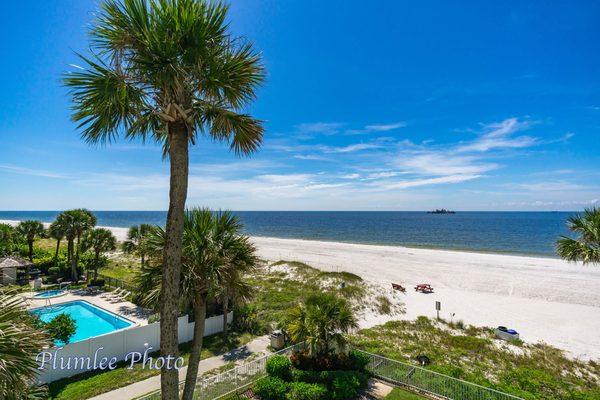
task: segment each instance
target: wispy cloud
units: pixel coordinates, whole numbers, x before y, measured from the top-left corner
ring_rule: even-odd
[[[62,179],[67,178],[67,175],[62,174],[51,171],[46,170],[32,169],[13,165],[5,164],[0,164],[0,169],[6,172],[24,175],[36,176],[48,178],[58,179]]]
[[[326,153],[349,153],[373,149],[377,149],[383,147],[379,144],[373,143],[359,143],[345,146],[337,147],[322,147],[322,151]]]
[[[484,125],[484,133],[477,139],[469,143],[458,146],[455,150],[458,152],[485,152],[496,149],[523,148],[532,146],[538,143],[538,139],[530,136],[511,136],[515,133],[529,128],[532,123],[528,121],[521,121],[516,118],[510,118],[501,122]]]
[[[328,135],[332,135],[338,132],[339,130],[344,124],[336,122],[315,122],[311,123],[302,123],[295,126],[296,130],[301,133],[315,133]]]
[[[395,123],[381,124],[371,124],[367,125],[362,128],[358,129],[347,129],[344,134],[350,135],[354,135],[370,133],[377,132],[385,132],[390,131],[401,128],[406,127],[406,122],[393,122]]]
[[[449,175],[440,177],[423,179],[404,180],[391,183],[387,183],[379,184],[378,185],[386,189],[403,189],[422,186],[440,184],[458,183],[476,179],[482,176],[481,175],[465,174],[460,174],[456,175]]]

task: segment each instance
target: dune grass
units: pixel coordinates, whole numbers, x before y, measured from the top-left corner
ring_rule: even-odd
[[[564,355],[562,351],[545,344],[526,344],[522,342],[511,344],[494,339],[492,330],[488,328],[468,327],[436,321],[420,316],[416,321],[394,321],[369,329],[363,330],[350,338],[352,344],[366,351],[413,364],[417,355],[426,354],[432,362],[429,368],[435,371],[530,400],[554,399],[573,400],[588,400],[600,398],[600,364],[592,361],[588,362],[571,360]]]

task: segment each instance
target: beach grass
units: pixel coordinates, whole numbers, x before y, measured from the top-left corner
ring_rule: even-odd
[[[127,369],[128,364],[120,362],[118,368],[104,372],[94,371],[59,380],[49,384],[49,399],[72,400],[87,399],[131,384],[159,374],[160,370],[148,369],[143,369],[140,364],[136,364],[133,369]],[[204,338],[204,343],[200,359],[206,359],[244,345],[256,337],[247,333],[230,332],[228,340],[224,341],[222,335],[217,334]],[[190,353],[190,342],[180,345],[180,355],[184,358],[186,366]]]
[[[573,360],[566,357],[562,351],[545,344],[527,344],[520,342],[512,344],[494,339],[492,329],[469,326],[460,328],[459,324],[433,320],[420,316],[416,321],[393,321],[368,329],[362,330],[349,338],[353,345],[366,351],[404,362],[413,363],[416,355],[427,355],[432,361],[428,368],[435,371],[530,400],[546,399],[587,400],[600,398],[600,367],[599,363]]]
[[[394,388],[385,398],[385,400],[419,400],[426,399],[428,398],[399,388]]]

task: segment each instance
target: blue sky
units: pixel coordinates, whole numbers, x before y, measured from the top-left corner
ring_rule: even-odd
[[[191,152],[189,204],[240,210],[420,210],[441,207],[463,210],[577,210],[600,202],[600,23],[600,3],[580,1],[453,2],[240,0],[233,2],[230,16],[233,32],[251,39],[262,52],[269,76],[250,112],[266,121],[266,139],[260,152],[249,159],[237,158],[222,145],[202,140]],[[161,210],[168,205],[168,168],[156,146],[124,141],[105,147],[91,147],[83,143],[69,117],[69,100],[59,78],[77,59],[73,52],[87,50],[86,31],[99,4],[95,1],[63,0],[59,2],[27,1],[5,3],[0,49],[3,55],[0,100],[0,210],[51,210],[82,206],[98,210]]]

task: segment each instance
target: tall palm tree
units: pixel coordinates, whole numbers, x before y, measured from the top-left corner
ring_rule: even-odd
[[[19,400],[31,398],[35,395],[41,395],[39,388],[32,387],[31,383],[37,374],[36,354],[51,343],[45,331],[36,327],[26,310],[23,298],[0,288],[0,399],[15,399]]]
[[[337,349],[343,349],[347,343],[343,335],[358,327],[357,321],[351,309],[345,299],[338,297],[331,293],[319,293],[311,296],[302,304],[290,311],[288,328],[291,338],[295,341],[307,341],[311,354],[318,355],[325,355]]]
[[[265,77],[260,57],[251,44],[230,34],[226,20],[228,8],[224,3],[205,0],[105,0],[90,33],[92,55],[81,58],[86,68],[68,74],[63,81],[70,88],[74,106],[73,119],[78,122],[84,139],[90,143],[111,142],[122,132],[126,138],[152,139],[161,144],[170,163],[170,190],[166,229],[167,239],[164,250],[163,287],[165,294],[162,298],[160,348],[163,355],[177,355],[177,327],[176,323],[183,228],[188,181],[189,145],[197,142],[199,136],[205,135],[214,140],[228,142],[236,154],[250,154],[260,146],[263,134],[262,123],[243,111],[254,98],[256,90]],[[177,371],[163,368],[161,375],[162,397],[168,400],[177,399]]]
[[[228,212],[224,212],[218,217],[225,221],[220,224],[228,227],[227,238],[228,243],[224,247],[229,254],[224,258],[225,262],[224,269],[219,282],[219,296],[220,294],[223,313],[223,336],[226,338],[228,334],[228,328],[227,319],[230,309],[230,302],[236,304],[240,304],[249,300],[252,296],[253,292],[253,288],[244,278],[244,274],[251,272],[255,268],[258,261],[256,254],[256,249],[251,243],[248,236],[243,235],[241,232],[242,226],[234,216]]]
[[[64,239],[66,230],[64,226],[60,224],[61,223],[57,220],[52,222],[48,229],[48,235],[52,238],[56,240],[56,245],[55,254],[54,258],[57,259],[59,253],[61,241]]]
[[[583,214],[570,217],[567,224],[569,229],[580,236],[576,239],[563,236],[557,241],[557,253],[566,260],[571,261],[582,261],[584,265],[590,263],[595,264],[600,263],[600,208],[585,209]]]
[[[97,281],[98,275],[98,269],[100,261],[100,255],[105,252],[111,251],[116,249],[117,240],[110,230],[103,228],[96,228],[87,232],[83,237],[81,247],[83,251],[92,250],[94,254],[94,281]]]
[[[97,221],[93,213],[85,209],[74,209],[65,211],[58,215],[56,222],[57,224],[63,231],[68,244],[67,249],[68,259],[71,266],[71,274],[74,281],[78,281],[78,273],[77,273],[80,250],[80,244],[83,234],[95,226]]]
[[[33,261],[33,246],[35,239],[44,236],[44,227],[42,223],[38,221],[32,220],[27,220],[21,222],[17,225],[16,232],[23,237],[26,241],[28,245],[28,256],[30,261]]]
[[[134,226],[130,227],[128,232],[127,239],[122,245],[122,248],[125,253],[135,254],[140,257],[140,264],[142,268],[145,262],[146,252],[147,254],[146,243],[146,239],[148,235],[152,228],[152,226],[148,224],[141,224]]]
[[[186,211],[184,223],[182,268],[180,277],[181,307],[192,305],[195,323],[194,332],[183,396],[184,399],[191,399],[194,392],[203,340],[207,300],[218,292],[219,286],[228,272],[230,262],[239,256],[241,244],[238,238],[243,237],[239,233],[240,223],[228,212],[213,213],[209,210],[196,208]],[[144,293],[143,304],[150,306],[156,305],[157,300],[162,297],[162,280],[158,278],[163,267],[154,261],[166,242],[166,231],[160,227],[155,227],[150,232],[147,242],[150,259],[143,268],[137,280],[138,291]]]

